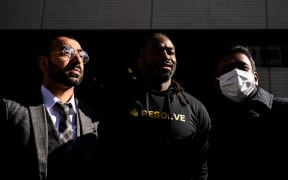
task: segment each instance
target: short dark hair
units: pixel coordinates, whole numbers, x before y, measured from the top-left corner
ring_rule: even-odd
[[[37,46],[38,52],[37,51],[38,56],[46,56],[48,57],[54,45],[53,43],[55,40],[56,39],[60,37],[65,37],[76,40],[72,35],[64,35],[64,33],[60,32],[56,32],[50,33],[46,32],[46,34],[44,34],[40,37],[42,38],[37,41],[39,41],[39,45]]]
[[[240,53],[245,54],[248,58],[250,62],[252,67],[252,71],[255,72],[256,72],[256,67],[254,59],[253,59],[251,51],[250,52],[249,48],[239,44],[231,44],[229,45],[224,47],[216,54],[218,54],[216,58],[216,64],[214,65],[217,65],[223,56],[230,55],[236,53]]]
[[[144,38],[140,45],[140,56],[142,56],[145,51],[145,50],[149,43],[157,38],[157,37],[162,36],[166,37],[166,38],[170,39],[165,33],[159,32],[155,32],[149,35]]]

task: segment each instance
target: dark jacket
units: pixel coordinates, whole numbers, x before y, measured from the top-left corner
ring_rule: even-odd
[[[1,126],[0,137],[2,138],[0,155],[1,157],[1,174],[8,179],[17,178],[35,180],[45,180],[49,177],[51,179],[60,178],[64,176],[72,178],[89,176],[95,173],[91,171],[94,163],[96,143],[97,141],[97,129],[99,121],[97,114],[93,108],[76,99],[76,103],[79,108],[77,115],[77,139],[69,144],[61,145],[52,122],[43,103],[40,90],[36,93],[27,94],[15,97],[9,97],[1,98],[0,105],[0,122]],[[64,175],[60,168],[68,171]]]
[[[210,100],[215,104],[206,105],[211,118],[212,128],[210,139],[210,150],[208,163],[209,169],[209,180],[216,180],[220,179],[225,180],[238,180],[272,179],[284,179],[285,172],[288,166],[282,162],[287,155],[287,150],[285,153],[287,138],[287,132],[285,124],[288,118],[288,98],[276,98],[262,88],[258,88],[258,91],[250,98],[240,103],[236,103],[228,99],[221,95]]]

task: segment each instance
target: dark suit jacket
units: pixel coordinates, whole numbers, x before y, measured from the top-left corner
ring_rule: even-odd
[[[1,98],[0,103],[0,133],[1,141],[0,160],[1,165],[0,175],[9,179],[17,178],[33,180],[42,180],[47,179],[47,173],[50,179],[55,179],[55,176],[60,173],[60,165],[68,165],[66,169],[70,171],[71,177],[81,176],[92,177],[92,171],[96,153],[97,131],[99,120],[95,109],[83,103],[76,99],[76,105],[80,108],[78,109],[77,130],[77,139],[72,143],[64,145],[59,144],[58,136],[55,136],[55,132],[54,126],[50,126],[52,123],[43,103],[40,91],[35,94],[17,97]],[[48,159],[52,159],[49,165],[50,169],[48,169]]]

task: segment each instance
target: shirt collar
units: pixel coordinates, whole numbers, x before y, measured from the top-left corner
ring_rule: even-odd
[[[56,102],[62,101],[59,99],[49,90],[42,84],[41,87],[41,92],[43,100],[44,103],[47,108],[52,108]],[[67,103],[71,103],[73,108],[73,110],[76,114],[77,110],[76,112],[76,106],[75,102],[74,93],[71,98]]]
[[[266,107],[270,109],[272,108],[273,98],[274,97],[273,94],[272,94],[265,90],[259,87],[258,88],[256,95],[250,100],[252,101],[256,101],[260,102],[266,106]]]

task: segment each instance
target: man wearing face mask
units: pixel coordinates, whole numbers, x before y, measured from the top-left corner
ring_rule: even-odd
[[[285,170],[287,169],[287,165],[283,165],[279,166],[287,155],[286,141],[287,141],[284,127],[284,123],[287,119],[288,115],[288,99],[275,97],[270,93],[259,86],[259,76],[256,70],[255,63],[248,48],[240,45],[233,45],[223,49],[218,56],[215,66],[214,88],[216,92],[210,100],[205,104],[211,117],[212,127],[210,139],[210,147],[208,163],[209,171],[209,180],[228,180],[273,179],[283,179]]]

